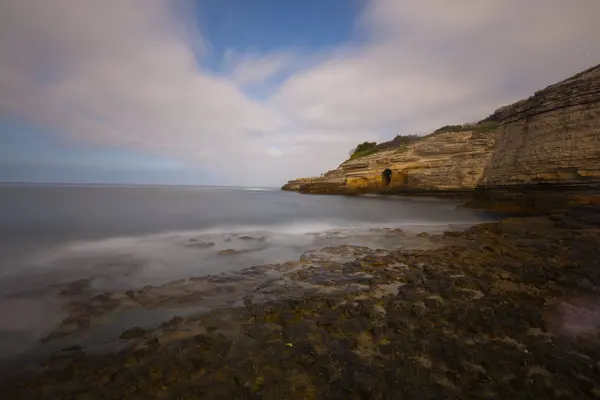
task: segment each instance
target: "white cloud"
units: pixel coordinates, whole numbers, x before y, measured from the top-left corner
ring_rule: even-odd
[[[232,50],[228,50],[224,56],[225,62],[231,70],[230,74],[233,80],[238,84],[243,86],[263,83],[268,79],[275,76],[289,68],[294,60],[292,53],[278,53],[270,54],[261,57],[254,54],[239,54]]]
[[[294,49],[260,56],[247,51],[226,56],[227,75],[215,75],[201,68],[205,41],[186,12],[187,3],[162,0],[7,0],[0,3],[0,114],[20,117],[45,126],[76,140],[127,147],[177,158],[211,170],[229,184],[278,184],[297,176],[316,175],[339,164],[347,155],[348,149],[365,140],[385,140],[395,133],[425,132],[445,124],[472,121],[490,114],[494,109],[599,62],[600,50],[595,40],[600,34],[596,18],[600,13],[598,0],[562,0],[431,1],[371,0],[358,22],[370,34],[367,43],[348,43],[326,54],[294,54]],[[248,85],[258,86],[282,72],[290,76],[268,99],[259,101],[248,96],[242,88]]]
[[[600,26],[595,23],[595,15],[600,15],[600,2],[593,0],[579,0],[572,2],[538,0],[530,1],[486,1],[462,0],[450,2],[439,0],[420,1],[372,0],[359,20],[372,36],[371,42],[350,54],[336,56],[316,67],[292,76],[281,89],[276,98],[293,116],[307,125],[380,131],[391,125],[406,133],[428,131],[444,124],[472,121],[485,116],[501,105],[520,99],[545,86],[599,62],[600,50],[592,38],[600,37]]]
[[[45,2],[19,0],[3,2],[0,11],[2,18],[0,25],[0,88],[2,101],[0,110],[4,114],[16,115],[52,128],[73,138],[104,144],[130,147],[183,158],[188,161],[200,163],[204,168],[226,168],[237,148],[244,148],[247,133],[251,131],[276,131],[284,122],[268,107],[250,99],[231,81],[210,74],[199,67],[188,31],[181,28],[181,14],[172,9],[167,1],[95,1],[65,0]]]

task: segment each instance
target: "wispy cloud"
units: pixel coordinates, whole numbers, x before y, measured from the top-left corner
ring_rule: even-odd
[[[370,34],[367,42],[350,43],[325,55],[317,54],[321,61],[302,65],[302,59],[312,54],[297,54],[293,49],[259,56],[250,50],[229,54],[225,74],[213,74],[202,67],[204,43],[208,43],[188,16],[189,3],[160,0],[5,0],[0,3],[0,115],[18,117],[40,124],[72,139],[133,149],[174,157],[213,171],[227,184],[275,184],[297,176],[317,174],[340,163],[357,141],[381,140],[394,133],[424,132],[445,124],[475,120],[501,106],[600,61],[600,50],[594,38],[600,37],[600,26],[596,20],[600,7],[598,0],[463,1],[448,1],[371,0],[357,22]],[[260,86],[271,78],[282,74],[287,77],[265,99],[257,100],[247,95],[244,86]]]
[[[291,67],[294,60],[293,53],[278,53],[261,56],[250,53],[239,54],[233,50],[228,50],[224,56],[226,66],[230,71],[230,75],[235,82],[242,86],[264,83],[268,79],[278,75]]]
[[[425,2],[388,0],[377,0],[370,3],[361,18],[361,24],[371,32],[372,41],[353,52],[333,57],[320,65],[291,77],[282,87],[275,100],[306,125],[344,129],[358,128],[377,131],[393,126],[406,132],[432,130],[442,123],[459,123],[479,118],[505,103],[517,100],[544,86],[600,61],[600,50],[591,39],[600,35],[600,26],[594,23],[594,15],[600,13],[600,2],[581,0],[569,3],[558,1],[493,1],[481,2],[462,0],[451,2],[430,0]]]

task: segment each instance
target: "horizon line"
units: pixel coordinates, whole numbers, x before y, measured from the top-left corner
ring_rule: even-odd
[[[143,186],[148,187],[161,186],[184,187],[212,187],[235,188],[279,188],[279,186],[251,185],[247,186],[233,185],[196,184],[189,184],[151,183],[116,183],[94,182],[35,182],[13,181],[0,181],[0,186],[79,186]]]

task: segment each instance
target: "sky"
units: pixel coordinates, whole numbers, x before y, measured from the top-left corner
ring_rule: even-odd
[[[0,182],[43,182],[153,184],[194,184],[248,186],[279,186],[293,178],[318,175],[339,165],[359,142],[389,140],[397,134],[426,134],[441,126],[476,121],[498,109],[600,62],[599,0],[287,0],[1,0],[0,5]]]

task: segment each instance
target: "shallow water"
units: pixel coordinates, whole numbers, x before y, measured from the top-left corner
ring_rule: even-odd
[[[40,338],[64,317],[63,302],[58,294],[65,284],[80,279],[89,279],[91,294],[106,291],[123,291],[148,285],[158,285],[177,279],[238,271],[251,266],[295,260],[311,249],[347,244],[389,249],[414,246],[411,242],[388,234],[379,228],[396,228],[416,232],[459,228],[494,219],[492,215],[456,207],[457,203],[448,200],[383,197],[310,196],[263,188],[166,187],[50,186],[0,186],[0,324],[0,354],[18,353]]]

